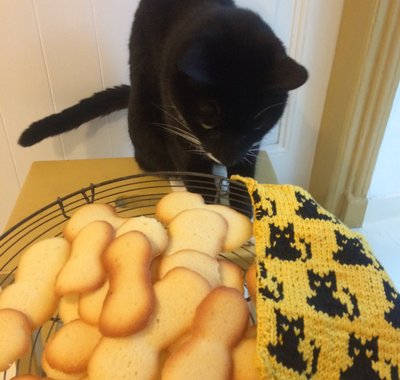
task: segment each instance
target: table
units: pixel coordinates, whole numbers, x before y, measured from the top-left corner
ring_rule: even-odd
[[[111,179],[142,173],[143,172],[132,157],[124,158],[88,159],[78,160],[42,161],[33,162],[16,202],[12,212],[6,224],[5,231],[21,220],[42,207],[54,201],[59,197],[63,196],[88,186],[92,183],[97,183]],[[261,183],[277,183],[277,179],[270,160],[266,153],[263,150],[259,155],[256,173],[256,179]]]

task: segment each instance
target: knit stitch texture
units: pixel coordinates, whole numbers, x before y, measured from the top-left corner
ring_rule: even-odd
[[[257,363],[262,379],[319,379],[323,380],[336,379],[362,380],[367,379],[399,379],[400,365],[400,296],[389,277],[373,254],[367,242],[361,235],[350,230],[334,216],[321,207],[304,189],[290,185],[261,185],[251,179],[235,176],[231,178],[246,183],[254,208],[254,234],[256,242],[257,272],[258,289],[256,302],[257,320]]]

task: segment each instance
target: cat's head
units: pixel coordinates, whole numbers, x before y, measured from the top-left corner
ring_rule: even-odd
[[[284,336],[299,339],[304,339],[304,319],[300,317],[298,318],[294,318],[290,319],[286,316],[279,311],[281,310],[275,309],[276,319],[276,330],[278,334]]]
[[[171,90],[168,96],[196,137],[201,141],[203,148],[222,163],[229,166],[241,160],[253,145],[259,142],[263,137],[278,121],[282,115],[287,101],[288,92],[304,84],[307,79],[307,71],[287,55],[281,42],[266,23],[257,15],[250,11],[237,8],[218,8],[199,17],[195,25],[186,28],[187,37],[183,38],[174,58],[175,63],[171,73]]]
[[[270,230],[270,239],[271,243],[274,247],[278,242],[283,241],[293,242],[295,236],[294,231],[294,227],[292,223],[290,223],[286,226],[281,229],[278,225],[277,227],[274,223],[270,223],[272,224],[269,224]]]
[[[350,336],[349,341],[348,353],[350,357],[354,358],[358,357],[376,361],[378,360],[378,338],[374,337],[369,340],[365,340],[364,344],[361,339],[357,338],[353,332]]]
[[[362,244],[360,240],[356,238],[352,238],[345,235],[336,230],[335,232],[337,245],[338,245],[340,249],[352,250],[362,251],[364,250]]]
[[[337,290],[336,277],[335,273],[332,271],[330,271],[326,274],[321,274],[321,275],[317,273],[312,270],[308,270],[308,276],[310,287],[312,290],[322,292],[320,291],[325,291],[329,293],[333,293],[332,292]]]
[[[400,297],[399,295],[394,288],[388,281],[384,280],[383,279],[384,290],[386,297],[388,301],[393,302],[394,302],[397,298],[400,303]]]

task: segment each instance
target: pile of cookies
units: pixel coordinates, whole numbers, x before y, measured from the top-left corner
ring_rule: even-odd
[[[156,205],[155,218],[141,216],[130,218],[121,218],[110,205],[102,204],[88,204],[77,210],[65,224],[62,237],[48,238],[33,244],[22,254],[15,276],[15,281],[0,293],[0,371],[7,369],[10,364],[29,351],[31,333],[57,313],[63,324],[46,344],[42,357],[42,366],[48,378],[56,380],[83,379],[172,379],[258,379],[255,366],[256,331],[249,318],[249,310],[243,295],[245,273],[237,264],[218,258],[218,254],[238,249],[252,237],[252,223],[247,217],[224,205],[206,205],[200,195],[187,192],[173,192],[163,197]],[[34,375],[24,375],[14,379],[36,379]]]

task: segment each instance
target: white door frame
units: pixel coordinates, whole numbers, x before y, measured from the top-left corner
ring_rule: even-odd
[[[320,203],[335,214],[351,227],[361,226],[368,203],[367,196],[377,158],[400,76],[400,2],[396,0],[347,0],[344,5],[342,21],[332,73],[315,157],[310,186],[310,190]]]

